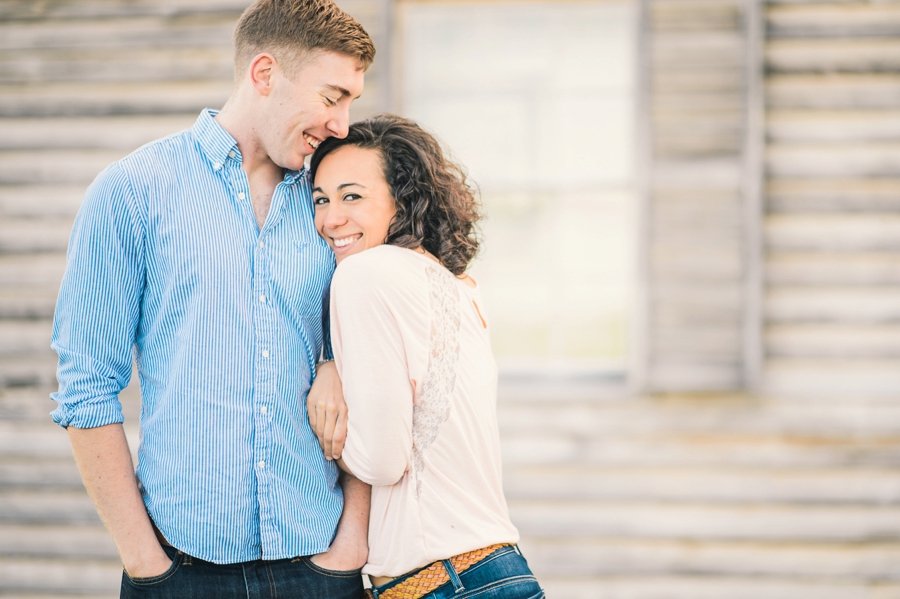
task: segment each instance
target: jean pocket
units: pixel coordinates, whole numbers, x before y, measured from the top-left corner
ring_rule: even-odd
[[[513,576],[494,581],[479,587],[468,590],[458,595],[458,599],[541,599],[545,597],[545,593],[533,575]]]
[[[183,552],[177,552],[172,558],[172,562],[166,571],[158,575],[150,577],[131,577],[128,573],[123,570],[123,574],[124,578],[134,585],[141,586],[151,586],[165,581],[174,576],[183,562],[184,556]]]
[[[348,578],[361,576],[362,568],[358,568],[353,570],[330,570],[317,565],[308,557],[305,556],[298,559],[304,564],[316,573],[326,576],[344,578]]]

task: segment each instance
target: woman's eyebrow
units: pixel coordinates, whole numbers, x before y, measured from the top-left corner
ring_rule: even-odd
[[[341,190],[348,187],[355,186],[361,187],[367,189],[365,185],[359,183],[350,182],[344,183],[339,185],[337,189]],[[312,189],[312,192],[315,193],[316,192],[325,193],[323,189],[317,186]]]

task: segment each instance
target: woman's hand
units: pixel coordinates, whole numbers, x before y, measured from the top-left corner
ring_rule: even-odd
[[[317,437],[327,460],[335,460],[341,457],[347,433],[347,407],[343,397],[342,384],[333,360],[317,365],[317,374],[308,394],[306,405],[310,424]]]

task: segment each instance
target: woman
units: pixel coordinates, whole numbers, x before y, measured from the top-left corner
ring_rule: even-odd
[[[372,487],[366,572],[373,583],[372,596],[384,598],[443,597],[539,598],[545,596],[517,547],[518,533],[510,521],[501,483],[500,451],[496,419],[496,369],[477,286],[464,272],[478,249],[474,226],[478,216],[477,203],[460,169],[444,158],[436,140],[408,119],[384,115],[353,125],[345,139],[329,138],[318,147],[311,161],[317,230],[333,249],[338,265],[331,287],[331,339],[348,409],[348,432],[340,466]]]

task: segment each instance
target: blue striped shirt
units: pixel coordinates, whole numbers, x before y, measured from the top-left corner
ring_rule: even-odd
[[[332,540],[343,504],[334,463],[325,460],[306,417],[305,400],[323,344],[323,308],[334,265],[332,252],[316,232],[307,171],[288,171],[276,188],[266,222],[259,231],[251,204],[249,185],[235,140],[214,120],[214,112],[206,110],[192,128],[147,145],[103,171],[88,189],[70,239],[67,267],[56,308],[52,346],[59,355],[57,406],[51,417],[63,427],[90,428],[123,421],[118,393],[128,384],[135,358],[141,383],[141,436],[137,474],[148,513],[170,544],[195,557],[218,563],[285,558],[325,551]]]

